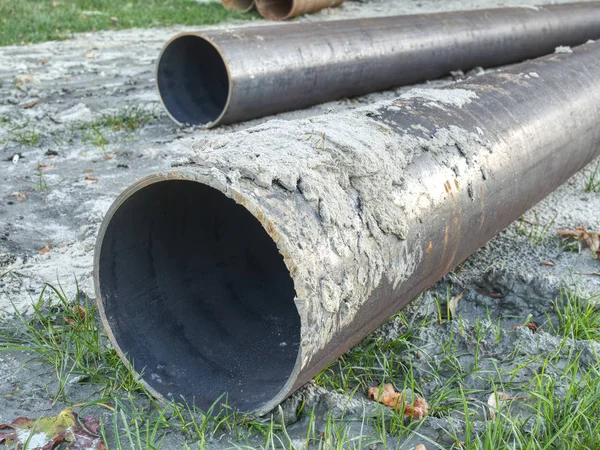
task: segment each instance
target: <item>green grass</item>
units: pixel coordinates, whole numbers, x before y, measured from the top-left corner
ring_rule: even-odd
[[[257,418],[237,412],[228,406],[226,398],[218,399],[207,412],[177,401],[160,401],[153,398],[128,371],[110,346],[98,320],[96,306],[75,287],[75,294],[69,297],[60,286],[46,285],[33,306],[33,315],[17,314],[17,321],[0,323],[0,350],[28,352],[33,359],[51,365],[55,370],[58,387],[51,397],[69,403],[64,387],[73,378],[100,386],[98,397],[84,404],[83,408],[100,405],[112,410],[110,417],[102,423],[100,431],[109,449],[160,449],[176,433],[185,449],[211,448],[211,442],[229,443],[236,449],[363,449],[377,443],[379,449],[399,448],[396,443],[410,437],[424,443],[428,449],[443,448],[474,450],[511,449],[554,450],[597,449],[600,432],[600,365],[591,361],[589,350],[583,361],[583,341],[600,341],[600,310],[597,305],[598,295],[588,295],[576,288],[564,288],[554,304],[554,319],[548,321],[548,328],[559,344],[535,355],[524,353],[517,342],[511,354],[494,354],[494,347],[506,338],[510,343],[514,333],[528,332],[524,327],[513,330],[503,329],[487,317],[470,321],[446,314],[446,304],[451,295],[449,290],[433,300],[428,313],[401,312],[316,377],[316,384],[351,397],[362,397],[368,387],[391,381],[399,390],[407,389],[423,394],[422,385],[428,384],[429,417],[449,420],[451,427],[439,432],[451,445],[441,446],[422,433],[423,420],[406,420],[401,413],[378,404],[373,412],[356,417],[333,411],[317,417],[315,410],[301,404],[300,415],[304,421],[303,429],[291,431],[275,414]],[[488,417],[489,409],[484,399],[493,392],[510,392],[521,397],[498,407],[495,417]],[[425,326],[439,344],[439,349],[421,349],[419,336]],[[480,380],[477,389],[472,385],[473,379]]]
[[[201,4],[193,0],[20,0],[0,0],[0,46],[66,39],[76,32],[107,30],[116,30],[137,27],[143,28],[169,26],[177,24],[186,25],[204,25],[213,24],[229,19],[237,19],[259,17],[253,13],[244,15],[226,10],[220,3]]]
[[[557,317],[557,324],[552,326],[554,332],[567,338],[583,340],[594,340],[600,342],[600,293],[590,295],[582,292],[578,288],[563,287],[561,291],[560,299],[555,302],[554,307],[555,313]]]
[[[549,231],[556,219],[556,215],[550,222],[545,225],[540,224],[537,214],[534,213],[534,221],[529,221],[523,218],[520,218],[516,229],[517,234],[525,235],[531,244],[538,245],[542,245],[550,236]]]
[[[32,122],[28,121],[22,122],[20,123],[7,117],[0,117],[0,132],[6,136],[0,139],[0,144],[17,144],[23,147],[29,147],[37,145],[40,141],[40,134],[35,128]]]
[[[591,192],[600,193],[600,161],[598,161],[594,169],[589,172],[584,188],[585,192]]]
[[[0,350],[29,352],[35,355],[33,360],[48,364],[54,368],[58,383],[56,392],[51,393],[54,402],[65,400],[64,389],[69,381],[75,379],[88,383],[96,384],[102,387],[103,395],[109,395],[118,390],[132,392],[139,391],[141,387],[135,378],[121,362],[115,350],[109,346],[103,329],[97,319],[96,305],[77,290],[74,298],[68,298],[61,286],[46,285],[34,303],[32,318],[16,309],[16,323],[0,322]]]

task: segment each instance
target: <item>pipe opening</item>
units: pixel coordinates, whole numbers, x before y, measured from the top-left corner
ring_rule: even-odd
[[[262,16],[268,19],[273,20],[283,20],[287,18],[290,14],[292,10],[293,6],[294,0],[257,0],[256,3],[257,8]]]
[[[98,293],[106,319],[118,346],[147,384],[164,397],[182,398],[206,411],[222,394],[227,393],[228,404],[244,411],[256,411],[278,395],[292,374],[300,347],[300,319],[294,302],[295,292],[292,280],[275,243],[252,214],[217,190],[196,182],[180,180],[154,182],[131,194],[114,213],[107,226],[101,244],[98,262]]]
[[[218,51],[210,42],[199,36],[191,35],[184,35],[174,39],[164,48],[157,66],[157,84],[160,97],[165,107],[174,120],[182,124],[204,126],[217,121],[226,109],[230,88],[229,77],[224,60]]]

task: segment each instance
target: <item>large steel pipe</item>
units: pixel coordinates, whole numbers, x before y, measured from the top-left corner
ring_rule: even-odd
[[[600,1],[538,7],[512,8],[315,23],[292,24],[181,34],[166,44],[160,56],[157,68],[157,84],[161,100],[171,117],[178,123],[207,127],[246,120],[344,97],[359,95],[400,85],[443,76],[456,69],[470,69],[476,66],[492,67],[554,52],[556,46],[581,44],[588,40],[600,37]]]
[[[222,0],[223,6],[227,9],[240,12],[248,12],[253,8],[255,4],[255,0]]]
[[[344,0],[257,0],[256,5],[259,12],[264,18],[271,20],[286,20],[299,15],[317,12],[326,8],[336,7],[342,4]]]
[[[95,279],[99,310],[113,344],[156,395],[186,399],[206,409],[225,392],[230,405],[246,411],[268,411],[508,225],[600,154],[600,44],[587,44],[570,53],[555,54],[440,89],[414,89],[394,101],[359,110],[300,121],[276,121],[196,145],[189,159],[169,171],[144,178],[123,192],[109,210],[99,232],[95,256]]]

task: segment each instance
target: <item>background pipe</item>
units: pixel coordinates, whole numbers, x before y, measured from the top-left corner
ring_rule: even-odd
[[[222,0],[222,3],[226,9],[241,12],[247,12],[251,10],[255,5],[255,0]]]
[[[257,0],[256,5],[259,12],[264,18],[271,20],[286,20],[299,15],[317,12],[326,8],[336,7],[342,4],[344,0]]]
[[[298,121],[276,121],[196,145],[189,159],[168,172],[149,176],[127,188],[111,206],[100,229],[95,254],[95,279],[99,310],[112,343],[155,395],[187,400],[206,409],[226,391],[229,405],[247,411],[268,411],[401,308],[600,154],[600,44],[587,44],[568,54],[555,54],[439,89],[414,89],[395,100],[359,110]]]
[[[557,45],[577,45],[600,36],[600,1],[548,6],[498,9],[314,23],[290,24],[181,34],[168,42],[162,51],[157,68],[157,85],[161,100],[170,116],[178,123],[208,127],[246,120],[344,97],[354,96],[447,75],[451,70],[498,66],[553,52]]]

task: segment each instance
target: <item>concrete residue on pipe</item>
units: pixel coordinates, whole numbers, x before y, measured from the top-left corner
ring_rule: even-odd
[[[581,45],[589,39],[600,38],[600,2],[583,2],[564,5],[550,5],[538,8],[509,8],[351,20],[252,27],[180,34],[166,44],[159,58],[156,76],[160,98],[170,116],[178,123],[209,128],[221,124],[228,124],[310,106],[332,100],[360,95],[397,86],[446,76],[450,71],[460,69],[467,70],[477,66],[493,67],[552,53],[558,45]]]
[[[259,12],[264,18],[271,20],[286,20],[299,15],[305,14],[314,13],[326,8],[336,7],[342,4],[344,0],[256,0],[256,5]]]
[[[226,9],[241,12],[248,12],[253,8],[255,4],[255,0],[222,0],[222,3]]]
[[[415,89],[396,100],[349,112],[298,121],[272,121],[247,130],[193,145],[193,154],[173,167],[173,172],[155,174],[133,185],[120,196],[108,212],[100,230],[95,257],[95,279],[100,312],[117,352],[128,357],[151,391],[163,397],[182,397],[206,409],[226,391],[229,405],[247,411],[266,412],[477,249],[600,153],[600,44],[588,44],[568,54],[556,54],[462,82],[446,89]]]

